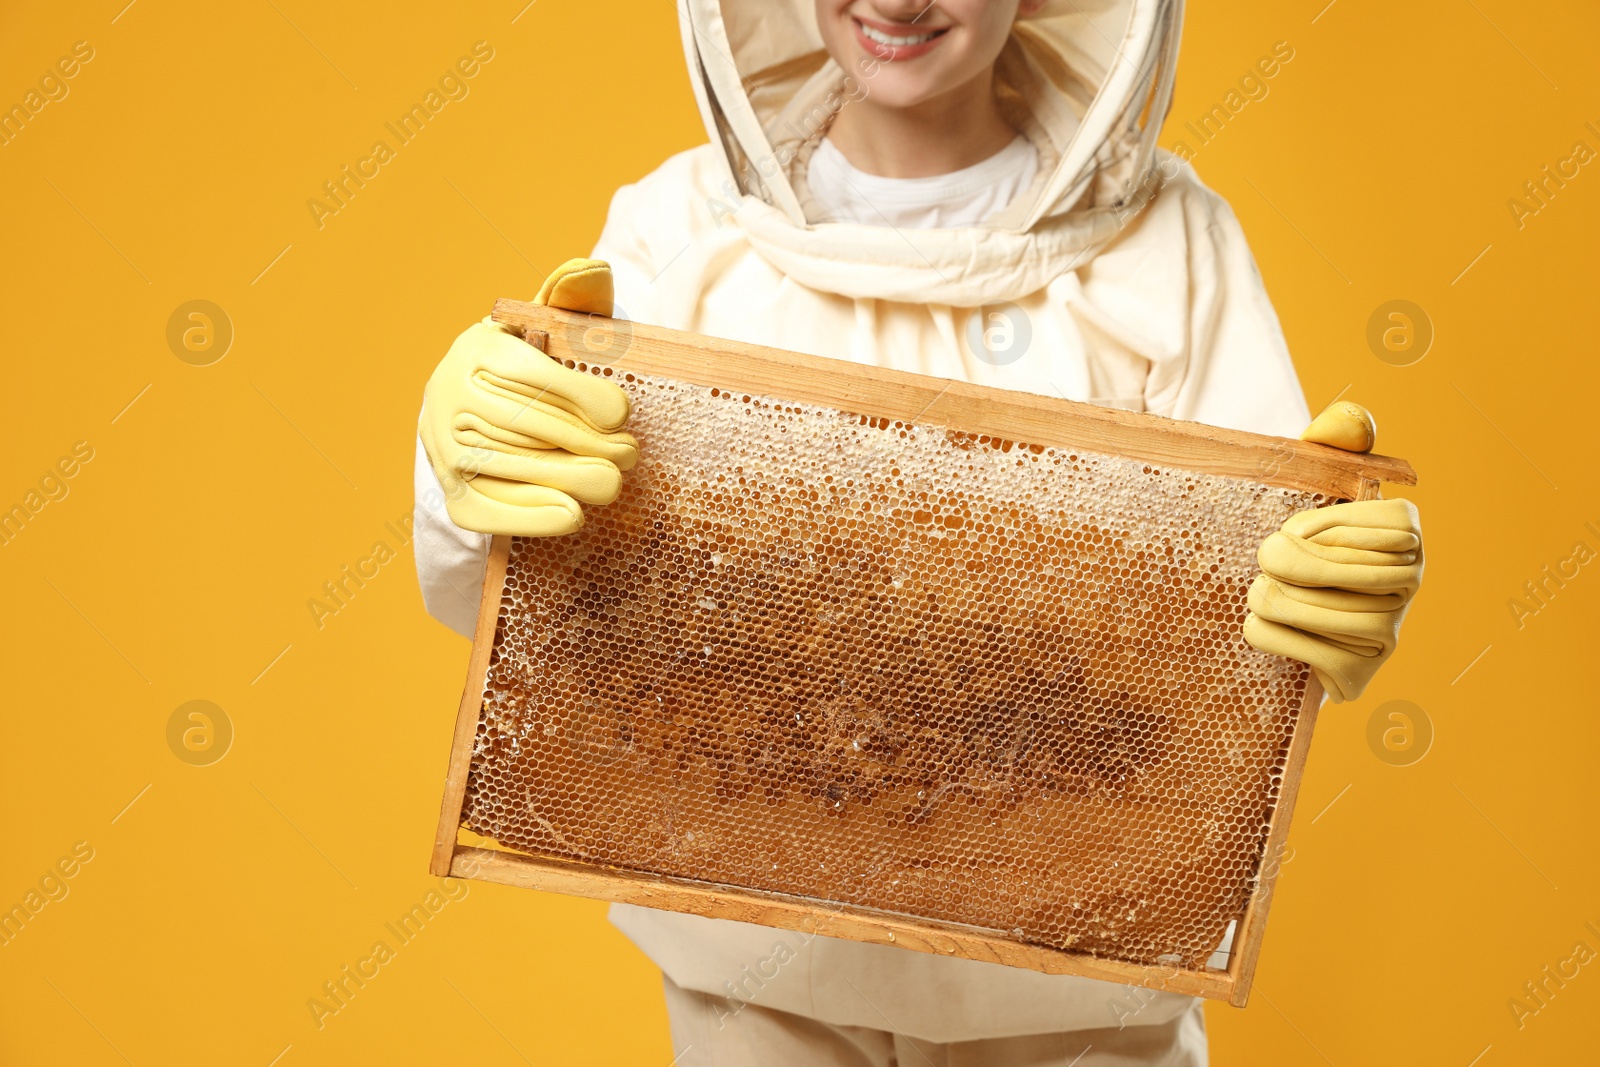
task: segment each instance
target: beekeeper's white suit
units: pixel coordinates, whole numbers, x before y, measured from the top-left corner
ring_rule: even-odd
[[[711,143],[673,157],[639,183],[618,190],[594,255],[614,267],[618,316],[721,337],[1269,434],[1296,436],[1309,418],[1277,320],[1230,207],[1153,141],[1169,104],[1181,12],[1179,0],[1065,0],[1018,24],[997,65],[1003,108],[1039,152],[1033,185],[980,228],[924,230],[807,221],[806,163],[841,97],[872,91],[869,73],[840,71],[824,54],[809,0],[681,0],[683,42]],[[1088,1045],[1080,1064],[1206,1062],[1199,1002],[1171,994],[1137,994],[1111,984],[616,904],[611,919],[666,973],[675,1031],[713,1043],[740,1026],[751,1030],[749,1062],[789,1062],[758,1033],[798,1014],[834,1027],[896,1032],[915,1042],[955,1043],[1051,1034],[1014,1045],[1027,1062],[1066,1062]],[[429,611],[464,634],[471,634],[488,538],[450,525],[431,468],[418,449],[418,569]],[[1010,350],[975,342],[997,314],[1005,317]]]

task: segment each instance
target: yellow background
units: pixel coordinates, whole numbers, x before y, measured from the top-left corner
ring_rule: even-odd
[[[17,902],[79,840],[95,855],[0,954],[0,1062],[85,1064],[620,1063],[666,1066],[672,1058],[655,971],[604,919],[602,904],[474,883],[319,1031],[305,1003],[437,884],[424,873],[467,645],[423,614],[407,548],[319,629],[306,602],[373,547],[410,508],[414,421],[425,376],[456,333],[502,295],[530,295],[555,262],[590,249],[613,189],[704,138],[687,86],[671,4],[532,3],[388,4],[96,2],[0,13],[0,102],[18,101],[77,40],[96,54],[0,155],[7,230],[0,303],[6,375],[0,508],[19,502],[78,440],[95,455],[0,554],[5,619],[2,907]],[[1594,1063],[1600,964],[1587,965],[1519,1028],[1507,1002],[1600,925],[1593,664],[1600,565],[1588,564],[1519,629],[1506,603],[1582,540],[1600,550],[1600,493],[1592,434],[1600,166],[1590,163],[1519,229],[1506,202],[1581,140],[1600,150],[1596,9],[1581,3],[1210,0],[1190,9],[1167,145],[1282,39],[1296,56],[1195,160],[1244,221],[1314,408],[1343,392],[1377,411],[1384,449],[1416,463],[1429,546],[1428,580],[1398,655],[1359,704],[1329,708],[1319,728],[1250,1008],[1208,1007],[1216,1064],[1509,1064]],[[496,52],[457,100],[319,230],[305,204],[480,39]],[[1437,332],[1426,359],[1402,368],[1379,361],[1364,340],[1369,314],[1391,298],[1420,304]],[[192,698],[218,703],[236,728],[227,757],[206,768],[181,763],[166,744],[168,716]],[[225,308],[237,337],[220,363],[190,367],[167,348],[168,315],[193,298]],[[1385,764],[1367,744],[1368,717],[1393,698],[1417,703],[1436,731],[1431,752],[1410,767]]]

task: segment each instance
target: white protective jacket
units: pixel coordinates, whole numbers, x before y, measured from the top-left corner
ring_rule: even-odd
[[[843,359],[1264,433],[1298,435],[1309,417],[1282,334],[1236,218],[1184,163],[1153,144],[1171,98],[1182,0],[1052,0],[1041,14],[1018,23],[997,65],[1002,107],[1040,152],[1034,185],[981,228],[912,231],[806,220],[805,163],[842,101],[871,91],[871,71],[841,71],[823,52],[811,0],[679,0],[684,49],[711,143],[676,155],[638,183],[618,190],[594,255],[614,268],[618,317]],[[680,986],[845,1025],[889,1029],[934,1042],[1161,1023],[1195,1007],[1188,997],[1142,994],[1104,983],[615,904],[611,919]],[[464,635],[472,633],[488,538],[453,527],[419,443],[416,470],[418,571],[428,610]]]

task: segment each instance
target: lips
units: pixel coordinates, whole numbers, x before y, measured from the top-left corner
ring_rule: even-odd
[[[882,61],[891,62],[913,59],[928,53],[942,41],[949,27],[919,30],[912,24],[901,24],[870,22],[858,17],[851,17],[858,41],[867,53]]]

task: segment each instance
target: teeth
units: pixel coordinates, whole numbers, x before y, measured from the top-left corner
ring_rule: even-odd
[[[887,46],[896,47],[904,47],[924,43],[931,40],[938,35],[938,31],[916,36],[893,36],[882,32],[864,23],[858,23],[862,30],[863,34],[876,43]]]

